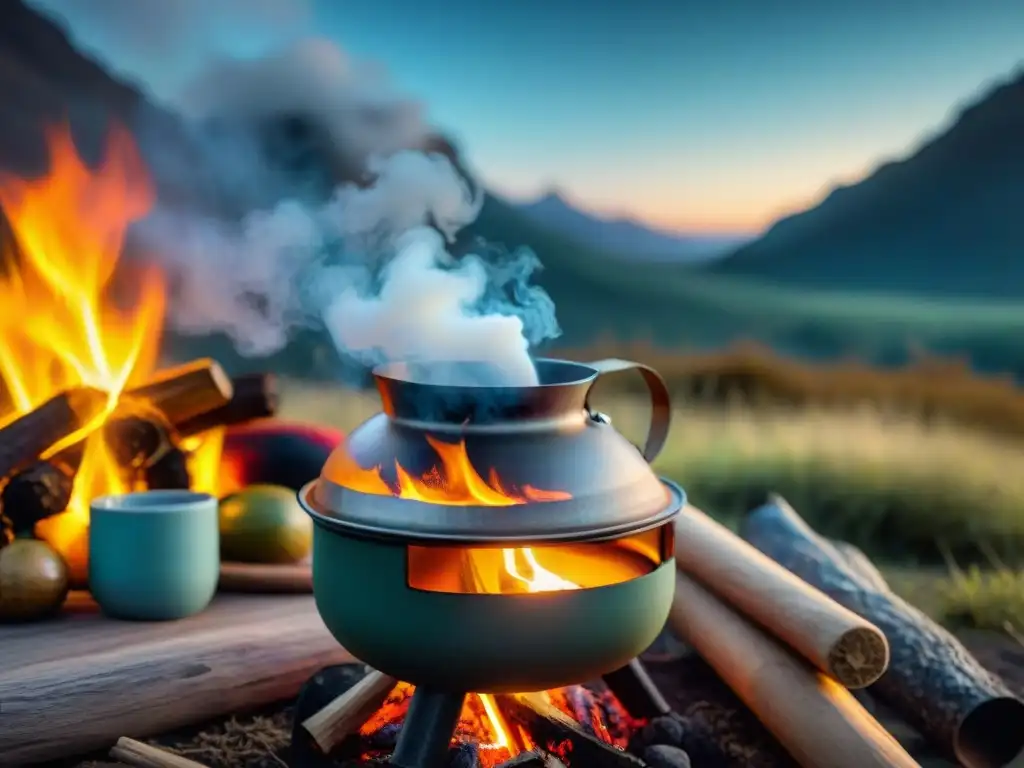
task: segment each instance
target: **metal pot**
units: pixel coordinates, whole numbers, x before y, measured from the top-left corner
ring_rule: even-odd
[[[541,359],[536,363],[540,384],[526,388],[427,383],[422,375],[393,367],[373,372],[385,411],[358,427],[327,461],[320,477],[299,491],[300,502],[314,520],[313,577],[316,605],[327,627],[347,649],[368,664],[399,679],[440,691],[502,693],[549,689],[588,680],[625,665],[653,641],[666,622],[675,583],[671,522],[685,502],[685,493],[673,483],[658,479],[648,466],[665,444],[671,412],[667,388],[656,371],[636,363],[614,359],[587,364]],[[587,396],[599,375],[633,369],[642,373],[652,396],[652,417],[646,445],[640,451],[612,428],[609,418],[591,410]]]

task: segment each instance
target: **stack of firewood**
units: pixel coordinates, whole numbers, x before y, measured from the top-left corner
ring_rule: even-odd
[[[1009,764],[1024,747],[1024,704],[999,680],[983,668],[954,636],[891,592],[883,576],[861,551],[846,543],[829,541],[816,534],[783,499],[774,497],[745,517],[740,537],[691,506],[679,516],[676,534],[677,586],[669,623],[676,634],[693,648],[761,725],[737,734],[736,720],[699,707],[680,713],[697,722],[706,740],[717,746],[721,766],[777,766],[780,745],[796,765],[806,768],[853,768],[919,765],[850,692],[862,687],[920,733],[938,753],[967,768],[996,768]]]
[[[124,476],[124,487],[136,489],[189,489],[191,485],[188,462],[187,440],[213,429],[274,415],[278,400],[276,379],[270,374],[257,374],[231,379],[214,360],[202,359],[160,371],[146,383],[123,392],[112,410],[106,392],[81,386],[56,395],[34,409],[0,428],[0,512],[15,532],[31,531],[37,522],[65,510],[71,497],[75,476],[81,464],[87,438],[98,428]]]

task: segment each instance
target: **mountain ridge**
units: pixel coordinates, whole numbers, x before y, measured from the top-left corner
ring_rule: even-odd
[[[758,239],[740,247],[709,268],[715,274],[740,276],[802,287],[901,291],[940,296],[1024,297],[1024,233],[1017,223],[1024,208],[1024,65],[965,105],[946,130],[936,133],[905,158],[885,162],[858,183],[835,188],[817,205],[779,220]]]
[[[533,223],[573,238],[584,244],[634,260],[658,260],[697,263],[724,255],[749,237],[739,235],[678,233],[660,229],[628,216],[604,216],[584,209],[572,203],[563,192],[556,188],[550,188],[536,199],[521,202],[503,201],[526,215]]]

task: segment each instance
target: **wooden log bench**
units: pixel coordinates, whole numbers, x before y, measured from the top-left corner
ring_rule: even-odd
[[[354,660],[325,629],[310,595],[219,595],[204,613],[176,622],[123,622],[102,617],[86,593],[73,593],[59,618],[23,625],[0,625],[0,765],[25,765],[109,748],[122,736],[144,738],[294,697],[307,679],[321,667]]]

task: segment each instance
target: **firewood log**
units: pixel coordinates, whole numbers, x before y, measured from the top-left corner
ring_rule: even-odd
[[[675,544],[677,567],[696,579],[722,599],[791,647],[816,667],[848,688],[863,688],[878,679],[888,664],[889,650],[885,635],[870,622],[815,589],[696,508],[688,505],[677,518]]]
[[[171,424],[176,425],[225,405],[233,396],[232,383],[220,365],[211,359],[200,359],[182,365],[160,371],[143,385],[130,389],[124,393],[125,397],[146,402],[162,412]]]
[[[828,541],[814,532],[782,498],[775,496],[747,516],[741,529],[745,539],[800,577],[882,629],[889,640],[892,658],[888,671],[868,690],[966,768],[993,768],[1006,765],[1024,749],[1024,704],[998,679],[982,667],[953,635],[887,589],[883,576],[844,546],[845,555]]]
[[[126,469],[140,470],[153,464],[174,448],[171,435],[172,427],[163,414],[155,409],[150,408],[139,412],[128,409],[122,414],[116,414],[109,419],[104,426],[104,438],[118,465]]]
[[[889,733],[869,715],[848,690],[817,670],[680,571],[668,622],[676,634],[699,653],[803,768],[913,768],[918,765]]]
[[[62,441],[72,436],[102,414],[107,405],[108,395],[100,390],[84,387],[78,387],[54,396],[38,407],[0,427],[0,479],[8,478],[16,471],[26,467],[52,450]]]
[[[178,433],[183,437],[195,435],[216,427],[230,426],[276,415],[280,397],[277,377],[269,373],[256,373],[233,378],[232,383],[233,394],[230,400],[222,406],[196,416],[176,425]]]
[[[13,475],[0,492],[0,513],[10,521],[14,530],[20,533],[31,532],[37,522],[65,511],[71,498],[74,484],[74,475],[59,464],[52,461],[38,461],[25,469]]]

